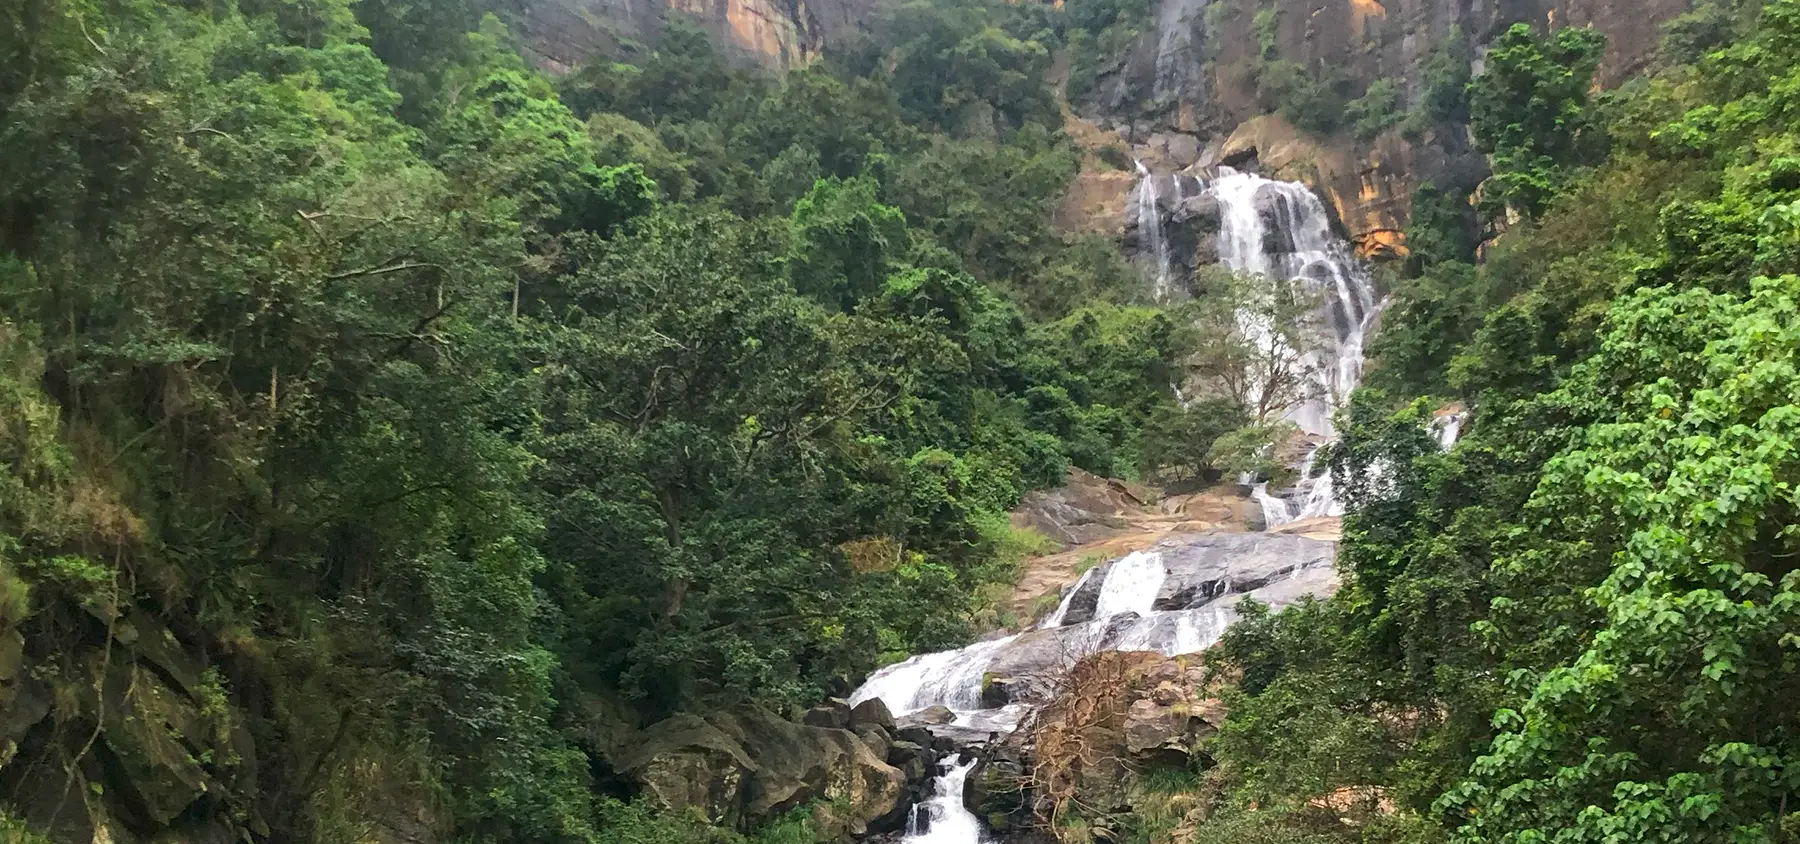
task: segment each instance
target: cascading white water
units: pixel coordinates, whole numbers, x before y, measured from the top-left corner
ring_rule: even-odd
[[[964,807],[963,794],[965,781],[978,760],[972,755],[951,761],[943,772],[934,782],[932,795],[922,804],[925,814],[922,820],[916,809],[909,821],[905,836],[902,840],[905,844],[978,844],[985,840],[979,820]]]
[[[1345,243],[1332,235],[1324,205],[1301,183],[1279,182],[1222,167],[1207,192],[1219,202],[1221,221],[1218,251],[1221,263],[1237,273],[1299,282],[1320,298],[1324,336],[1313,348],[1287,349],[1263,316],[1247,313],[1240,315],[1240,323],[1251,342],[1283,353],[1292,363],[1290,374],[1308,385],[1305,398],[1285,415],[1309,435],[1329,439],[1336,435],[1330,418],[1359,382],[1364,362],[1364,342],[1381,307],[1367,273],[1354,261]],[[1330,473],[1312,471],[1316,448],[1306,459],[1292,504],[1272,495],[1263,487],[1254,491],[1270,528],[1301,519],[1343,512],[1332,491]]]
[[[1430,429],[1436,438],[1441,449],[1448,451],[1456,444],[1460,437],[1464,414],[1460,412],[1454,412],[1435,418],[1430,425]]]
[[[945,706],[959,714],[958,724],[1010,731],[1023,711],[981,710],[982,679],[991,662],[1020,637],[1015,635],[976,643],[957,650],[915,656],[875,672],[851,697],[852,704],[879,697],[897,717],[938,705]],[[1062,627],[1071,602],[1096,571],[1103,571],[1093,619],[1085,622],[1088,644],[1098,645],[1111,619],[1130,612],[1144,618],[1168,616],[1145,626],[1149,629],[1120,633],[1121,640],[1135,632],[1140,647],[1172,654],[1192,652],[1210,645],[1213,639],[1177,635],[1171,618],[1184,610],[1158,614],[1151,609],[1167,574],[1160,553],[1140,552],[1127,555],[1101,570],[1090,570],[1071,588],[1056,611],[1039,629]],[[1166,635],[1152,635],[1162,629]]]
[[[1109,569],[1102,583],[1094,615],[1098,619],[1104,619],[1130,612],[1145,616],[1151,612],[1158,592],[1167,576],[1160,553],[1139,551],[1132,553],[1114,562]]]
[[[1206,605],[1192,609],[1156,610],[1155,604],[1169,574],[1162,553],[1155,551],[1133,552],[1100,569],[1090,569],[1068,591],[1055,611],[1031,633],[1012,635],[976,643],[957,650],[915,656],[875,672],[850,698],[852,705],[879,697],[896,716],[904,717],[933,706],[946,706],[957,715],[955,725],[983,732],[1010,732],[1026,711],[1021,705],[985,709],[982,702],[982,681],[992,665],[1015,647],[1030,648],[1033,640],[1019,640],[1046,635],[1053,628],[1071,631],[1059,639],[1073,657],[1096,649],[1157,651],[1171,656],[1199,652],[1215,643],[1235,616],[1226,597],[1237,592],[1228,582]],[[1097,592],[1092,619],[1074,624],[1065,622],[1075,597],[1085,591]],[[1097,587],[1089,581],[1099,576]],[[1298,569],[1287,576],[1301,576]]]
[[[1264,519],[1265,528],[1270,528],[1289,523],[1297,519],[1287,500],[1273,495],[1269,492],[1267,483],[1255,483],[1252,488],[1252,497],[1260,506]]]
[[[1171,656],[1198,653],[1214,644],[1236,618],[1237,595],[1250,596],[1277,607],[1336,588],[1329,560],[1302,557],[1290,565],[1269,567],[1267,553],[1244,547],[1248,557],[1263,553],[1260,565],[1232,557],[1214,574],[1196,580],[1193,557],[1174,556],[1175,575],[1159,551],[1137,552],[1083,573],[1044,620],[1029,632],[979,642],[957,650],[916,656],[877,671],[851,696],[852,704],[879,698],[901,719],[934,706],[949,707],[963,736],[1011,732],[1043,689],[1030,689],[1031,671],[1050,674],[1095,650],[1152,650]],[[1317,385],[1288,416],[1316,440],[1332,438],[1331,415],[1361,377],[1363,340],[1379,308],[1368,279],[1351,259],[1345,245],[1331,237],[1323,205],[1304,186],[1221,170],[1221,179],[1198,186],[1217,199],[1221,214],[1220,261],[1236,272],[1299,282],[1320,294],[1324,341],[1315,348],[1287,349]],[[963,785],[976,761],[957,759],[934,780],[933,793],[911,816],[903,841],[909,844],[981,844],[982,825],[962,804]],[[1174,283],[1169,239],[1164,231],[1157,177],[1140,162],[1135,214],[1141,255],[1155,262],[1155,294],[1160,301],[1170,298]],[[1315,472],[1316,447],[1302,466],[1299,494],[1282,499],[1258,484],[1254,490],[1271,527],[1337,509],[1328,472]],[[983,684],[988,672],[1015,672],[1023,666],[1025,673],[1004,675],[1012,702],[1003,708],[983,704]],[[1279,342],[1275,326],[1240,317],[1246,332],[1256,341]],[[1094,601],[1090,620],[1069,622],[1078,599]],[[1178,207],[1189,192],[1178,175],[1173,184]],[[1186,609],[1156,610],[1158,599],[1163,598]]]
[[[982,674],[993,656],[1015,640],[1015,635],[976,643],[957,650],[918,655],[877,671],[852,695],[852,705],[879,697],[895,715],[905,715],[936,705],[942,705],[958,711],[979,710]]]
[[[1237,616],[1229,607],[1213,606],[1197,610],[1154,612],[1145,614],[1119,634],[1112,648],[1126,651],[1135,650],[1158,651],[1174,655],[1200,652],[1215,643]]]
[[[1141,244],[1146,245],[1154,263],[1154,293],[1158,301],[1166,300],[1170,292],[1172,270],[1167,238],[1163,230],[1156,176],[1140,161],[1136,161],[1135,165],[1140,178],[1137,207],[1137,228]]]

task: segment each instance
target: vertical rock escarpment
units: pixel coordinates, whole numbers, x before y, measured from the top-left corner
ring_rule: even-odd
[[[1327,70],[1342,77],[1359,91],[1381,78],[1401,80],[1408,95],[1417,95],[1430,53],[1459,29],[1475,46],[1486,44],[1511,24],[1523,22],[1546,26],[1591,26],[1608,36],[1609,50],[1600,74],[1601,85],[1614,85],[1643,70],[1655,53],[1661,25],[1691,7],[1691,0],[1367,0],[1163,0],[1154,21],[1131,49],[1111,59],[1107,72],[1076,107],[1084,115],[1107,115],[1145,135],[1156,130],[1217,135],[1260,113],[1255,67],[1259,60],[1293,62],[1316,73]]]
[[[1609,48],[1598,78],[1602,85],[1616,85],[1645,69],[1654,56],[1662,24],[1691,8],[1689,0],[1166,0],[1131,48],[1104,60],[1096,83],[1072,104],[1078,116],[1112,131],[1161,172],[1195,165],[1238,164],[1254,159],[1265,174],[1307,182],[1321,193],[1361,254],[1379,257],[1401,255],[1410,197],[1422,182],[1469,184],[1479,179],[1482,161],[1459,132],[1439,132],[1419,143],[1391,130],[1372,139],[1355,137],[1347,128],[1325,135],[1301,131],[1273,116],[1264,77],[1275,64],[1302,71],[1344,101],[1360,96],[1380,79],[1394,83],[1400,108],[1421,101],[1436,52],[1459,35],[1477,72],[1483,47],[1512,24],[1591,26],[1608,36]],[[1107,207],[1105,200],[1089,197],[1088,206]]]
[[[1392,131],[1369,141],[1342,131],[1327,137],[1309,137],[1264,114],[1270,105],[1259,96],[1259,69],[1275,61],[1333,80],[1347,97],[1358,96],[1379,79],[1396,82],[1402,105],[1416,103],[1423,94],[1433,53],[1459,32],[1477,57],[1483,45],[1513,23],[1591,26],[1608,35],[1609,50],[1599,78],[1602,85],[1615,85],[1644,69],[1654,55],[1661,25],[1692,6],[1689,0],[1159,0],[1138,39],[1116,55],[1101,57],[1097,81],[1072,102],[1077,115],[1113,132],[1161,173],[1195,164],[1234,163],[1255,156],[1267,175],[1304,181],[1318,189],[1362,255],[1398,257],[1411,193],[1424,181],[1464,183],[1482,164],[1462,136],[1448,132],[1421,145]],[[786,70],[812,61],[832,42],[868,24],[878,0],[522,0],[519,19],[528,47],[550,70],[568,69],[596,52],[620,52],[653,41],[671,15],[701,24],[727,52],[747,63]],[[1064,223],[1071,229],[1119,232],[1122,222],[1112,219],[1134,181],[1128,171],[1081,181]]]
[[[678,15],[705,28],[726,52],[747,63],[783,70],[801,66],[817,56],[831,37],[853,30],[865,23],[873,7],[872,0],[594,0],[526,0],[521,4],[520,23],[527,45],[542,65],[557,71],[569,69],[594,54],[616,52],[635,44],[653,41],[671,15]]]

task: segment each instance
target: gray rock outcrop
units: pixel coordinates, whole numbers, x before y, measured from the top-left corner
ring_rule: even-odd
[[[1326,594],[1335,588],[1334,558],[1335,543],[1298,536],[1255,533],[1213,533],[1175,535],[1156,544],[1150,550],[1161,555],[1167,574],[1152,608],[1159,611],[1198,609],[1223,600],[1234,603],[1247,595],[1272,604],[1288,604],[1307,594]],[[1082,585],[1064,617],[1064,627],[1092,620],[1107,571],[1115,561],[1097,570]]]
[[[741,827],[763,822],[795,807],[816,801],[833,803],[832,817],[850,834],[859,834],[899,817],[902,797],[908,788],[904,773],[885,760],[892,747],[878,757],[865,740],[847,730],[796,724],[757,708],[731,713],[675,715],[646,729],[615,755],[614,767],[639,783],[652,806],[671,811],[697,811],[711,823]]]

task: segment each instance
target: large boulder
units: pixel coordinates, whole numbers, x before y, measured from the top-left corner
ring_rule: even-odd
[[[828,834],[861,834],[879,821],[904,814],[898,810],[905,787],[904,774],[879,756],[864,739],[846,730],[793,723],[765,711],[753,708],[731,713],[678,715],[645,729],[614,761],[617,769],[636,780],[653,805],[671,811],[696,811],[715,824],[747,827],[769,820],[798,806],[818,801],[832,804],[832,811],[817,819],[835,827]]]
[[[803,715],[802,722],[807,725],[835,729],[846,729],[851,727],[851,709],[846,701],[832,697],[825,703],[807,710]]]
[[[1196,269],[1217,263],[1219,259],[1218,239],[1222,228],[1222,209],[1219,200],[1213,195],[1204,191],[1204,187],[1193,176],[1178,173],[1172,181],[1177,193],[1170,198],[1172,206],[1167,216],[1164,234],[1167,240],[1167,248],[1177,279],[1197,279]],[[1198,297],[1213,292],[1190,286],[1181,292]]]
[[[856,728],[852,731],[858,736],[876,757],[885,759],[893,741],[891,733],[881,727],[869,725]]]
[[[989,671],[983,677],[981,692],[981,705],[985,708],[999,708],[1015,701],[1022,701],[1026,699],[1029,683],[1021,678],[1001,676]]]
[[[1123,732],[1126,752],[1133,757],[1142,760],[1184,760],[1192,749],[1193,735],[1191,728],[1193,718],[1179,703],[1179,698],[1170,704],[1159,703],[1153,697],[1133,701],[1126,712]]]
[[[954,711],[943,705],[932,705],[907,716],[908,724],[939,725],[950,724],[956,720],[956,715]]]
[[[613,761],[615,769],[639,783],[643,797],[654,807],[671,811],[696,811],[713,824],[736,825],[743,821],[742,794],[746,778],[759,768],[738,740],[696,714],[677,714],[648,728],[627,744]]]
[[[713,722],[743,745],[757,765],[745,791],[745,817],[759,821],[773,817],[805,803],[822,800],[838,806],[836,816],[844,822],[844,832],[861,835],[872,821],[894,814],[904,789],[903,774],[880,758],[857,736],[847,731],[797,725],[760,710],[748,710],[737,715],[713,717]]]
[[[1019,748],[1011,746],[991,747],[965,778],[962,797],[965,807],[983,821],[993,831],[1004,832],[1026,820],[1029,813],[1028,790],[1026,782],[1030,764]]]
[[[1087,622],[1093,619],[1097,609],[1101,588],[1105,578],[1107,567],[1100,567],[1075,582],[1071,587],[1073,594],[1067,596],[1067,608],[1063,615],[1061,622],[1064,627]]]
[[[898,727],[894,734],[899,742],[909,742],[924,747],[930,747],[933,741],[933,733],[927,726],[916,724]]]
[[[848,716],[849,725],[853,729],[861,729],[865,727],[877,727],[891,732],[895,727],[895,718],[885,703],[879,696],[861,702],[851,709]]]
[[[1103,478],[1079,469],[1071,469],[1064,486],[1029,493],[1011,513],[1015,526],[1034,529],[1066,545],[1079,545],[1111,537],[1129,529],[1132,525],[1127,516],[1141,514],[1153,497],[1149,492],[1120,481]]]

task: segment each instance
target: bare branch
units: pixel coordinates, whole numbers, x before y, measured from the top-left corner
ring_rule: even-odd
[[[326,276],[326,280],[333,281],[362,276],[370,276],[386,274],[421,268],[442,268],[435,264],[424,262],[401,261],[387,266],[373,266]]]

